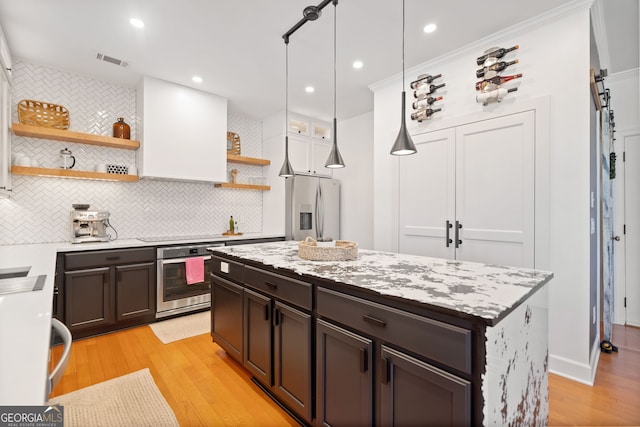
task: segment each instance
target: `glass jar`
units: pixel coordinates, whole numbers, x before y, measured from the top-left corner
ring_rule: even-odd
[[[130,139],[130,126],[125,122],[123,117],[118,118],[116,123],[113,124],[113,137],[117,138],[126,139]]]

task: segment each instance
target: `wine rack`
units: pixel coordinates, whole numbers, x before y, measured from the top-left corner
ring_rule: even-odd
[[[476,78],[480,79],[475,83],[476,95],[476,101],[485,106],[493,102],[499,102],[508,94],[517,91],[518,87],[503,87],[504,84],[511,82],[522,77],[522,73],[507,75],[501,75],[507,68],[518,63],[519,59],[507,60],[506,56],[511,52],[520,49],[518,45],[507,48],[503,48],[493,47],[485,50],[482,55],[476,58],[476,64],[482,68],[476,69]]]
[[[436,94],[437,90],[445,86],[445,83],[438,83],[434,81],[441,78],[442,74],[431,75],[427,74],[422,74],[417,76],[416,80],[411,82],[410,86],[413,90],[414,99],[412,103],[413,112],[410,119],[420,122],[430,119],[433,114],[443,109],[434,104],[444,98]]]

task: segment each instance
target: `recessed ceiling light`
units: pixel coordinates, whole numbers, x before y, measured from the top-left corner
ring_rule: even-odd
[[[427,24],[423,29],[424,32],[426,33],[430,33],[434,32],[437,28],[437,25],[435,24]]]
[[[315,91],[314,87],[310,86],[306,86],[308,87],[305,87],[305,91],[308,93],[313,93]]]
[[[199,76],[193,76],[192,79],[193,82],[198,83],[202,83],[203,79]]]
[[[354,61],[352,65],[353,65],[353,68],[358,69],[362,68],[363,66],[363,62],[361,61]]]
[[[144,27],[144,23],[142,20],[135,18],[131,18],[129,22],[130,22],[131,25],[137,28],[142,28]]]

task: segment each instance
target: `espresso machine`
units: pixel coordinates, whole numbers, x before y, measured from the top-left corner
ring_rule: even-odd
[[[106,242],[110,240],[110,236],[107,233],[107,228],[110,227],[109,219],[110,213],[107,211],[98,210],[94,211],[88,211],[89,205],[72,205],[74,208],[70,215],[71,223],[71,243],[96,242]]]

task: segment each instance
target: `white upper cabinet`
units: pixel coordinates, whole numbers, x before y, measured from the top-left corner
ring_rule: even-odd
[[[11,57],[6,39],[3,32],[0,27],[0,62],[1,70],[6,76],[8,81],[11,81],[12,68],[13,66]]]
[[[12,188],[12,177],[10,172],[11,164],[11,138],[10,134],[11,120],[10,108],[11,104],[10,89],[11,68],[12,64],[5,38],[0,27],[0,131],[0,197],[8,197]]]
[[[137,166],[141,177],[179,180],[213,182],[226,182],[226,159],[227,99],[183,86],[145,76],[138,89],[137,98],[138,117],[141,121],[137,132],[142,145],[137,154]]]

